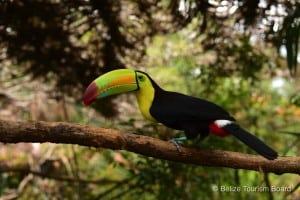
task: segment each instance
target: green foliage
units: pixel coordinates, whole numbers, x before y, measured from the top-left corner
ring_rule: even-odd
[[[280,32],[280,36],[279,39],[283,40],[279,42],[279,45],[283,45],[286,47],[287,55],[287,62],[288,68],[289,68],[292,75],[296,75],[297,66],[298,64],[299,46],[300,40],[299,42],[300,34],[300,10],[299,3],[298,3],[295,10],[290,14],[292,15],[287,16],[284,20],[283,26]]]

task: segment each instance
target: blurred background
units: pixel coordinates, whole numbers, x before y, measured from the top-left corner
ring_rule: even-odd
[[[103,73],[119,68],[128,68],[146,71],[163,88],[210,100],[226,108],[241,124],[279,152],[283,156],[299,156],[300,145],[300,90],[299,67],[300,5],[298,0],[283,1],[279,0],[152,0],[136,1],[130,0],[116,1],[110,0],[102,1],[88,0],[80,1],[44,0],[0,0],[0,119],[15,120],[65,121],[101,127],[125,130],[166,140],[184,134],[159,125],[150,123],[143,119],[138,109],[134,95],[123,95],[106,99],[96,102],[90,107],[84,107],[81,101],[84,90],[91,81]],[[187,199],[300,199],[300,176],[291,174],[275,175],[243,170],[189,165],[151,158],[124,151],[116,151],[83,147],[75,145],[37,144],[0,144],[0,199]],[[221,138],[211,136],[201,143],[201,147],[206,148],[228,150],[256,154],[233,137]],[[277,187],[288,187],[290,192],[223,192],[213,190],[222,186]]]

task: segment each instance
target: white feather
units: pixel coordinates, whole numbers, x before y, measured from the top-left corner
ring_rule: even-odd
[[[214,123],[220,128],[224,127],[225,126],[234,123],[232,121],[228,120],[215,120]]]

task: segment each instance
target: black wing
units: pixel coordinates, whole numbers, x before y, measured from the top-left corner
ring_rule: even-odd
[[[174,129],[184,130],[187,124],[196,124],[199,126],[207,126],[211,122],[218,119],[225,119],[235,121],[235,119],[229,115],[229,113],[219,106],[211,102],[201,99],[197,98],[174,92],[162,91],[156,91],[155,95],[150,111],[151,115],[157,120],[165,125]]]

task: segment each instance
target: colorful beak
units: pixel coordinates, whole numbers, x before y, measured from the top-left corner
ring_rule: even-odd
[[[138,84],[136,80],[136,73],[134,70],[128,69],[120,69],[112,71],[111,71],[102,75],[96,79],[92,82],[90,84],[84,92],[83,101],[85,105],[89,105],[90,104],[97,99],[126,92],[134,91],[138,89]]]

